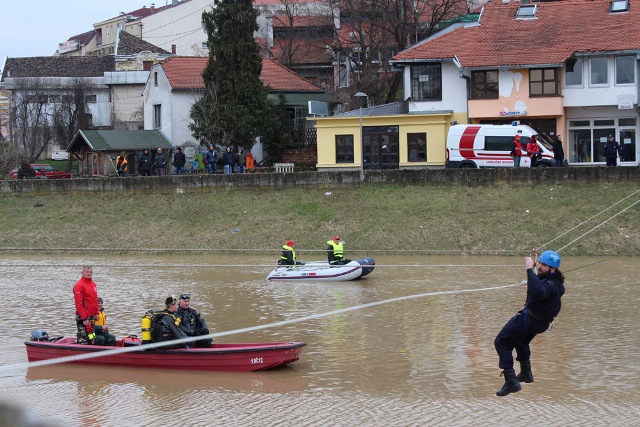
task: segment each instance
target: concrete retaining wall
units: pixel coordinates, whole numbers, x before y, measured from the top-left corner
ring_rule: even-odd
[[[517,186],[523,185],[577,183],[588,184],[626,182],[631,181],[640,182],[640,167],[593,167],[494,169],[439,169],[366,171],[364,184],[359,181],[359,171],[338,171],[212,175],[201,174],[178,176],[110,178],[80,178],[57,180],[38,179],[28,180],[13,180],[9,179],[0,181],[0,195],[5,196],[28,194],[58,193],[62,194],[96,192],[183,192],[206,191],[214,189],[235,189],[247,187],[262,187],[269,189],[304,187],[334,188],[336,187],[378,184],[421,185],[448,185],[477,186],[502,185]]]

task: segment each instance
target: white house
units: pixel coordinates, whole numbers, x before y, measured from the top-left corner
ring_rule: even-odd
[[[200,98],[205,86],[202,75],[208,61],[206,57],[179,57],[175,56],[152,67],[143,93],[144,107],[144,130],[156,129],[161,131],[174,146],[200,147],[200,142],[195,140],[189,129],[191,106]],[[308,125],[306,118],[308,114],[308,101],[328,102],[330,109],[339,102],[319,88],[273,60],[263,59],[260,80],[271,89],[269,97],[274,103],[278,103],[278,94],[282,93],[286,97],[287,109],[297,125],[304,127]],[[265,156],[259,143],[251,150],[258,163]],[[191,149],[187,148],[185,154]]]

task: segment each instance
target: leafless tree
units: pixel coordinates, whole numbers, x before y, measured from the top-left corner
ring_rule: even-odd
[[[397,100],[403,77],[391,69],[389,61],[395,54],[430,36],[451,21],[467,13],[472,6],[465,0],[320,0],[315,3],[298,0],[279,0],[279,4],[272,11],[274,46],[272,50],[281,63],[295,70],[301,61],[311,56],[328,52],[338,70],[337,79],[334,83],[335,93],[346,105],[348,109],[357,107],[353,97],[356,92],[363,91],[369,95],[369,101],[374,104],[388,103]],[[322,33],[328,26],[333,33],[326,36]]]
[[[13,134],[13,142],[16,147],[30,162],[38,158],[45,152],[52,143],[66,147],[78,130],[82,128],[90,128],[91,120],[86,108],[86,94],[89,84],[83,79],[79,78],[74,80],[71,85],[64,88],[52,86],[44,79],[23,78],[25,79],[14,79],[12,88]]]

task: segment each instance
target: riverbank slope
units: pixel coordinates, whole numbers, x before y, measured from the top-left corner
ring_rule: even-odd
[[[0,197],[0,250],[5,253],[17,250],[40,251],[189,251],[248,254],[272,254],[277,258],[282,244],[290,238],[297,242],[296,249],[307,254],[317,251],[319,259],[327,240],[336,234],[346,241],[347,256],[353,258],[387,251],[391,253],[505,254],[510,255],[528,254],[532,248],[561,250],[564,255],[637,256],[640,248],[640,186],[633,182],[573,183],[558,184],[463,186],[377,183],[351,186],[330,185],[290,188],[252,187],[214,187],[198,191],[180,191],[165,188],[157,191],[30,194]]]

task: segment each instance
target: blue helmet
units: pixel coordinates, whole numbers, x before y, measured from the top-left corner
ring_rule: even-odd
[[[560,258],[559,254],[553,251],[545,251],[539,256],[538,261],[543,263],[551,267],[558,268],[560,267],[561,258]]]

